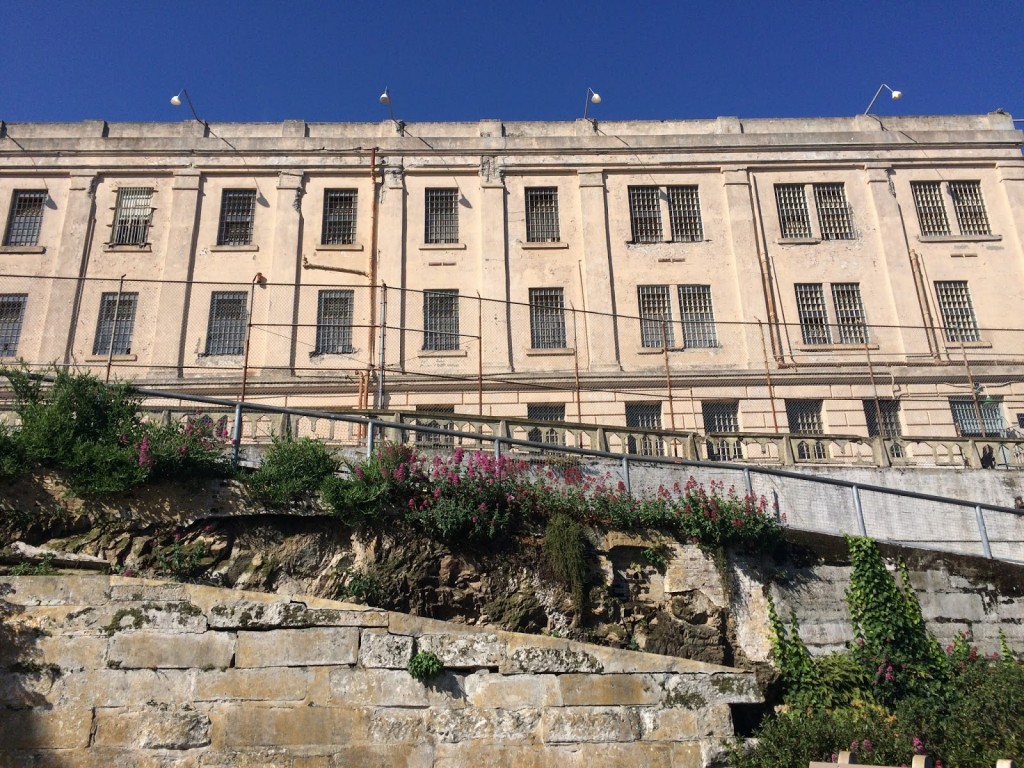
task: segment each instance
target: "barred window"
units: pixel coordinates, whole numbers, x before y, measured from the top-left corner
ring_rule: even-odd
[[[706,434],[739,433],[738,401],[702,401],[701,405],[704,422],[704,430]],[[742,445],[736,440],[723,440],[707,440],[706,445],[708,453],[708,459],[714,461],[729,460],[742,458]]]
[[[637,243],[656,243],[663,241],[661,217],[660,195],[658,186],[631,186],[628,188],[632,234],[632,242]]]
[[[558,200],[558,190],[554,187],[525,189],[526,217],[526,227],[527,241],[531,243],[550,242],[560,242]]]
[[[832,296],[836,313],[839,342],[843,344],[864,344],[868,342],[868,332],[859,283],[833,283],[832,288]]]
[[[244,353],[245,334],[247,321],[246,292],[214,292],[211,297],[209,321],[205,350],[205,355],[239,355]]]
[[[131,355],[132,337],[138,297],[138,293],[102,293],[99,314],[92,355]]]
[[[698,189],[698,186],[671,186],[667,188],[668,195],[669,211],[672,240],[676,242],[701,242],[704,238]]]
[[[880,436],[886,438],[896,438],[901,436],[900,409],[900,401],[891,399],[864,399],[863,406],[869,436],[875,437]],[[881,423],[878,421],[881,416]]]
[[[821,239],[826,240],[844,240],[853,239],[854,235],[849,207],[846,200],[844,185],[840,183],[822,183],[813,185]]]
[[[425,243],[430,244],[454,244],[459,242],[458,202],[459,194],[458,189],[440,188],[428,188],[425,192]]]
[[[684,343],[687,348],[710,348],[718,346],[710,285],[678,285],[678,293],[684,339]]]
[[[936,181],[919,181],[910,183],[920,226],[921,234],[925,236],[945,236],[950,234],[950,230],[941,190],[941,183]]]
[[[966,437],[999,437],[1003,435],[1006,427],[1002,414],[1002,400],[997,398],[986,398],[982,401],[970,396],[949,397],[949,404],[954,425],[959,436]]]
[[[147,244],[152,212],[152,202],[153,188],[125,187],[118,190],[116,207],[110,239],[110,245],[136,245],[141,246]]]
[[[527,418],[533,421],[542,421],[565,422],[565,404],[527,404]],[[543,429],[539,428],[533,428],[528,432],[527,439],[534,442],[540,442],[552,444],[564,444],[564,437],[554,428]]]
[[[661,403],[625,403],[626,427],[631,428],[657,430],[661,430]],[[644,435],[637,437],[629,436],[627,442],[627,453],[649,456],[663,456],[665,452],[663,439],[656,435]]]
[[[425,291],[423,295],[423,305],[424,325],[423,350],[459,350],[459,290],[445,290]]]
[[[642,346],[646,348],[672,348],[675,344],[672,324],[671,301],[668,285],[640,285],[638,289],[638,296]]]
[[[804,344],[832,344],[823,288],[822,284],[795,284],[798,315]]]
[[[256,190],[227,189],[222,191],[222,201],[217,244],[227,246],[252,245],[256,197]]]
[[[443,434],[420,432],[415,432],[415,443],[429,447],[450,447],[454,445],[454,436]],[[432,419],[419,416],[413,421],[417,425],[449,430],[456,430],[454,422],[442,419]],[[415,407],[417,412],[440,415],[454,415],[455,411],[454,405],[424,405]]]
[[[37,246],[44,209],[47,197],[47,191],[30,191],[16,190],[13,194],[4,240],[4,246]]]
[[[822,416],[822,399],[787,399],[785,403],[790,433],[797,435],[817,435],[824,434],[824,428]],[[826,447],[822,441],[815,441],[811,443],[804,441],[799,441],[796,446],[797,452],[797,458],[805,460],[813,458],[821,460],[827,457]]]
[[[320,290],[318,295],[316,336],[314,354],[350,354],[354,352],[352,341],[354,290],[344,290]]]
[[[529,292],[529,297],[531,332],[531,344],[534,349],[566,347],[566,331],[563,288],[531,288]]]
[[[809,213],[803,184],[776,184],[775,191],[779,215],[782,238],[808,238],[812,236]]]
[[[326,189],[324,196],[324,201],[321,244],[329,245],[353,244],[355,241],[357,205],[357,190],[351,189]]]
[[[27,294],[0,294],[0,357],[16,357],[27,299]]]
[[[952,199],[960,231],[964,235],[990,235],[991,231],[981,191],[981,185],[979,181],[950,181],[949,186],[949,192]]]
[[[969,291],[967,281],[935,281],[935,287],[946,340],[950,342],[975,342],[981,339]]]

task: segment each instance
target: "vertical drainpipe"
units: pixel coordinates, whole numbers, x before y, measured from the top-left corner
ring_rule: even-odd
[[[378,268],[379,195],[381,188],[377,173],[376,166],[378,147],[372,147],[371,154],[370,173],[373,187],[371,213],[371,240],[368,265],[370,316],[367,347],[368,351],[367,364],[367,377],[374,366],[374,359],[376,348],[375,328],[377,321],[376,288]],[[367,387],[370,385],[367,378]]]

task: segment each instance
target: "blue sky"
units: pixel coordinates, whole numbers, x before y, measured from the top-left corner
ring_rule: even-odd
[[[554,0],[518,0],[514,2],[342,2],[302,0],[53,1],[9,0],[0,16],[0,46],[7,71],[0,85],[0,118],[9,122],[97,119],[142,121],[186,119],[185,107],[172,108],[167,100],[185,85],[202,117],[210,121],[305,119],[309,121],[377,121],[387,116],[376,97],[388,85],[397,117],[412,122],[430,120],[571,120],[582,116],[587,86],[600,92],[604,102],[591,108],[594,117],[609,119],[676,119],[720,116],[779,117],[853,115],[863,111],[882,81],[905,92],[902,102],[880,99],[874,111],[879,114],[984,113],[1001,107],[1024,118],[1024,0],[800,1],[558,2]]]

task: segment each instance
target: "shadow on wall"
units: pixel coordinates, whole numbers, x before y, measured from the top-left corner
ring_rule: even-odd
[[[0,743],[7,749],[30,748],[38,745],[44,736],[40,721],[52,707],[46,695],[53,687],[60,674],[59,668],[39,662],[40,652],[37,646],[41,631],[22,622],[18,616],[24,609],[6,598],[15,591],[11,584],[0,583],[0,711]],[[51,760],[47,765],[58,766]]]

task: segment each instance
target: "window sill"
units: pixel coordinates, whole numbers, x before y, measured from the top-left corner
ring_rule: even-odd
[[[313,351],[309,352],[309,358],[313,361],[328,357],[349,356],[354,355],[357,351],[353,348],[349,348],[345,350],[329,351]]]
[[[466,243],[425,243],[418,246],[419,250],[424,251],[457,250],[466,250]]]
[[[632,247],[663,246],[676,245],[674,246],[691,245],[698,245],[709,241],[707,239],[695,240],[670,240],[646,241],[642,242],[634,241],[625,241],[626,245]]]
[[[214,245],[209,247],[209,252],[255,252],[259,250],[259,246],[255,244],[251,244],[247,245]]]
[[[324,251],[362,251],[364,248],[362,244],[320,244],[315,247],[315,251],[319,252]]]
[[[552,242],[520,242],[520,247],[524,250],[566,249],[569,247],[568,242],[562,241],[556,241]]]
[[[526,350],[525,354],[528,356],[567,356],[574,355],[577,351],[573,348],[531,348]]]
[[[0,246],[0,254],[43,254],[46,250],[45,246],[10,245],[9,245],[7,246]]]
[[[946,235],[942,236],[934,235],[919,235],[917,239],[922,243],[947,243],[970,242],[995,242],[1003,240],[1001,235]]]
[[[777,243],[781,245],[814,245],[822,242],[820,238],[806,237],[784,237],[778,239]]]
[[[992,349],[992,343],[987,341],[970,341],[966,342],[952,341],[946,341],[945,344],[948,351],[955,351],[962,348],[967,349]]]
[[[134,362],[138,360],[137,355],[133,354],[115,354],[109,357],[106,355],[93,355],[85,357],[85,362],[90,363],[106,363],[108,359],[112,362]]]
[[[710,350],[719,348],[720,345],[702,346],[680,347],[674,347],[668,348],[667,352],[672,353],[677,353],[692,352],[698,350]],[[663,355],[666,351],[660,347],[643,347],[637,350],[637,355]]]
[[[141,245],[117,244],[104,244],[104,252],[142,252],[147,253],[152,252],[152,247],[149,243]]]
[[[436,358],[449,358],[468,357],[468,350],[462,349],[458,349],[454,350],[420,350],[419,357]]]
[[[860,350],[878,350],[880,346],[876,343],[872,343],[862,344],[858,343],[854,344],[834,343],[822,344],[813,344],[797,343],[792,346],[797,351],[812,352],[821,351],[819,352]]]

